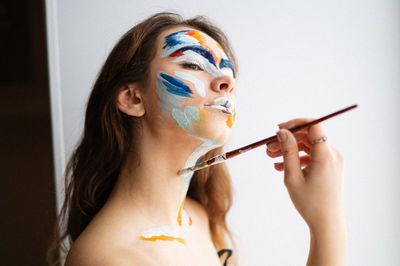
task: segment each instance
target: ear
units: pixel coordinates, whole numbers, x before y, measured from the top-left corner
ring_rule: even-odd
[[[142,96],[138,85],[134,83],[129,83],[122,86],[121,85],[120,91],[117,98],[117,105],[119,110],[124,113],[131,116],[140,117],[144,115],[145,111]]]

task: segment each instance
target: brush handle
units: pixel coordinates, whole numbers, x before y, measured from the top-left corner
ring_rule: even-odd
[[[196,165],[192,167],[186,168],[180,171],[179,175],[185,174],[192,171],[196,171],[213,165],[221,163],[240,154],[242,154],[250,150],[254,149],[258,147],[272,142],[277,141],[277,135],[272,136],[236,149],[217,156]],[[357,107],[358,105],[356,104],[340,110],[312,121],[295,127],[290,129],[289,130],[293,133],[298,131],[312,126],[323,121],[343,113],[348,111]]]
[[[231,158],[248,151],[263,145],[266,144],[273,142],[277,140],[277,135],[272,136],[253,143],[237,149],[226,153],[226,159],[227,159]],[[340,114],[341,114],[350,110],[357,107],[359,105],[352,105],[352,106],[345,108],[325,116],[320,118],[301,125],[299,125],[288,130],[292,132],[293,133],[309,127]]]

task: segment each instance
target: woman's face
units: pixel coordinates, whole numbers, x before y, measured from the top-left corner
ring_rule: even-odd
[[[171,129],[178,133],[183,132],[188,135],[201,139],[210,139],[223,144],[229,136],[235,117],[235,99],[233,94],[235,83],[233,66],[219,44],[213,39],[200,31],[185,27],[174,27],[162,33],[159,37],[157,43],[157,53],[150,66],[149,95],[150,102],[146,106],[149,119],[153,120],[153,125],[165,129]]]

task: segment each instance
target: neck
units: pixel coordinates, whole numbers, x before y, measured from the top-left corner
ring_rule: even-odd
[[[110,198],[118,200],[128,208],[132,208],[132,213],[138,214],[145,217],[146,220],[154,222],[153,226],[158,226],[162,224],[171,225],[181,225],[184,221],[183,205],[193,172],[187,174],[183,176],[178,175],[178,172],[183,169],[194,165],[198,159],[210,150],[219,146],[216,141],[192,137],[186,135],[184,141],[171,141],[171,139],[180,139],[175,136],[162,137],[162,134],[142,134],[143,137],[135,150],[139,156],[140,161],[138,165],[134,154],[129,154],[126,159],[121,169],[120,175]]]

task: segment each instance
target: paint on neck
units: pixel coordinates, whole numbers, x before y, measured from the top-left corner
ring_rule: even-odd
[[[217,141],[209,139],[192,136],[199,139],[203,141],[203,144],[196,148],[194,152],[190,155],[185,164],[184,168],[190,167],[196,164],[200,157],[209,151],[223,145]],[[183,176],[182,188],[180,198],[180,203],[177,210],[177,221],[179,226],[188,225],[184,223],[184,204],[189,186],[192,178],[195,172],[189,172]],[[189,218],[190,220],[190,215]]]

